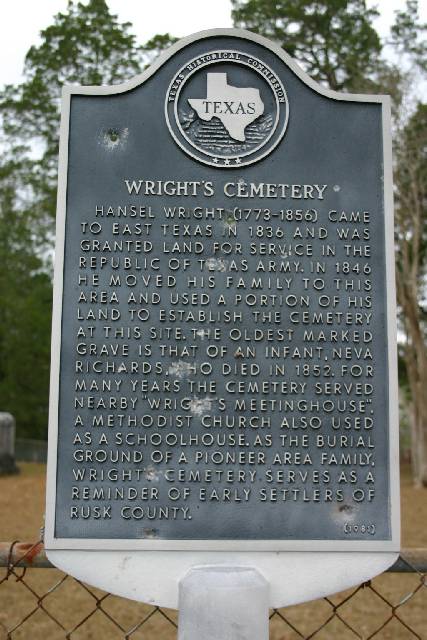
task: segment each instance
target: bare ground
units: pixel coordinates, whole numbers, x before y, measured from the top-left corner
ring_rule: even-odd
[[[0,640],[7,640],[7,630],[19,625],[10,637],[17,640],[58,640],[66,637],[64,630],[71,630],[85,620],[69,637],[73,640],[110,640],[128,637],[134,640],[174,639],[177,631],[161,612],[155,612],[143,625],[127,637],[121,629],[128,631],[153,612],[153,607],[110,596],[100,602],[104,595],[101,591],[84,587],[56,570],[36,569],[28,570],[21,581],[12,576],[2,582],[6,571],[0,568]],[[308,636],[328,621],[315,637],[319,640],[368,638],[388,620],[391,620],[374,637],[380,640],[393,640],[427,638],[427,589],[417,574],[385,574],[373,580],[372,585],[361,588],[350,600],[346,600],[353,590],[332,596],[329,601],[321,600],[280,610],[287,623],[277,615],[270,622],[270,640],[294,640]],[[21,464],[21,475],[0,479],[0,541],[37,541],[43,521],[45,476],[45,465]],[[410,480],[409,470],[405,467],[402,471],[402,547],[427,547],[427,490],[412,488]],[[164,610],[165,614],[176,622],[176,611]]]

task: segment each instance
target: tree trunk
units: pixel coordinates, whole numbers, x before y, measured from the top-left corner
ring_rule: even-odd
[[[414,404],[415,421],[415,428],[413,449],[414,461],[414,482],[417,487],[427,487],[427,380],[420,380],[413,404]]]
[[[407,345],[405,357],[412,400],[411,441],[411,452],[413,476],[415,486],[422,487],[427,487],[427,355],[426,348],[421,336],[419,341],[413,334],[412,339],[416,339],[412,344]]]

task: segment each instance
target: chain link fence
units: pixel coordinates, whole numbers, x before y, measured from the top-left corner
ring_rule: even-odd
[[[0,543],[0,640],[58,640],[63,638],[73,640],[117,639],[132,640],[176,639],[177,619],[176,611],[129,601],[91,587],[53,568],[47,559],[41,542],[35,543]],[[411,638],[427,639],[427,549],[405,550],[395,565],[386,573],[356,588],[320,600],[278,610],[272,610],[270,618],[270,640],[316,639],[321,640],[373,639],[392,640]]]

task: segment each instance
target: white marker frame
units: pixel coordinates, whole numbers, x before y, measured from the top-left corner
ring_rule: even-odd
[[[331,555],[348,562],[354,551],[360,552],[359,558],[360,570],[363,566],[363,557],[369,557],[371,563],[383,553],[380,564],[384,568],[394,561],[400,547],[399,475],[393,471],[399,467],[398,428],[397,343],[394,260],[390,97],[376,95],[342,94],[327,89],[313,81],[281,48],[262,37],[244,30],[228,29],[215,29],[195,34],[181,40],[165,52],[149,69],[125,83],[113,86],[67,86],[63,88],[59,164],[59,174],[53,316],[48,465],[45,545],[51,560],[57,565],[63,554],[58,550],[83,550],[79,554],[84,559],[83,565],[90,566],[90,556],[103,552],[123,552],[126,557],[143,552],[163,551],[161,555],[171,567],[171,556],[177,557],[174,552],[185,552],[185,566],[194,566],[196,555],[205,562],[236,561],[236,556],[250,558],[261,555],[272,569],[278,561],[278,552],[306,552],[306,559],[313,564],[313,551],[335,553],[321,553],[331,567]],[[382,105],[384,172],[385,252],[387,288],[387,318],[390,428],[389,433],[389,471],[392,537],[390,541],[318,540],[215,540],[92,539],[55,538],[55,517],[57,462],[59,387],[64,254],[70,102],[72,95],[113,95],[128,91],[142,84],[176,53],[193,42],[216,36],[226,36],[239,38],[257,43],[271,50],[309,87],[318,93],[333,100],[353,102],[378,103]],[[144,553],[146,563],[149,555],[160,562],[160,555],[153,553]],[[117,560],[123,553],[115,553]],[[294,558],[305,554],[295,553]]]

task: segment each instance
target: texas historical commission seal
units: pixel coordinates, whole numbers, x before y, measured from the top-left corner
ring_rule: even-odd
[[[235,50],[215,50],[190,60],[174,75],[167,92],[165,106],[166,120],[170,131],[177,144],[188,154],[202,163],[222,168],[249,165],[268,155],[282,139],[286,129],[289,115],[289,107],[285,88],[276,73],[267,65],[256,57]]]

